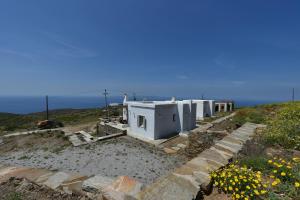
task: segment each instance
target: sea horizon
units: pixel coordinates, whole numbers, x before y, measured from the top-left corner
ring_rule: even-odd
[[[45,111],[45,96],[0,96],[0,112],[5,113],[22,114],[26,114]],[[105,105],[105,98],[100,96],[49,96],[49,110],[66,109],[78,109],[99,108],[103,108]],[[236,107],[253,106],[264,104],[281,102],[287,100],[262,100],[240,99],[233,99]],[[107,99],[108,103],[123,103],[123,96],[109,96]],[[166,100],[170,98],[166,97],[158,97],[149,96],[145,97],[137,97],[137,100],[141,100],[145,99],[150,100]],[[185,99],[183,98],[177,98],[180,99]]]

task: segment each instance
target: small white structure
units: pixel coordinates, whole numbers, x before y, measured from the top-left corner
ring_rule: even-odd
[[[210,117],[214,116],[215,112],[215,101],[213,100],[193,100],[193,102],[197,104],[197,108],[196,117],[197,120],[202,120],[206,117]]]
[[[190,100],[176,101],[173,97],[171,101],[127,101],[127,95],[124,99],[124,104],[123,119],[127,119],[130,134],[136,135],[142,137],[153,140],[158,139],[167,138],[175,135],[179,133],[183,133],[195,128],[196,126],[196,103],[194,103]]]
[[[232,112],[234,109],[234,101],[230,100],[218,100],[220,101],[216,101],[215,104],[215,112]]]

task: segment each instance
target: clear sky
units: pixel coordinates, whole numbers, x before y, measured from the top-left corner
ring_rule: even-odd
[[[287,99],[291,97],[292,86],[296,88],[296,97],[300,99],[300,47],[300,1],[252,0],[247,1],[213,0],[180,0],[51,0],[0,0],[0,95],[97,95],[106,88],[113,95],[120,95],[124,92],[142,95],[200,97],[202,93],[206,98],[275,99]]]

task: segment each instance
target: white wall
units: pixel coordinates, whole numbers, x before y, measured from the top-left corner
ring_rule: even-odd
[[[151,139],[155,139],[166,138],[173,136],[181,132],[188,131],[196,127],[196,111],[197,105],[190,100],[184,101],[178,101],[172,104],[160,104],[149,106],[140,106],[136,105],[128,104],[128,120],[129,130],[131,134],[135,134],[139,136]],[[146,128],[138,127],[138,115],[144,116],[146,120]],[[173,121],[173,115],[175,115],[175,121]]]
[[[196,113],[196,119],[199,120],[203,120],[205,116],[206,117],[210,117],[214,115],[215,101],[213,100],[192,100],[197,104]]]
[[[176,135],[180,132],[180,121],[178,113],[178,109],[176,104],[172,104],[170,105],[156,105],[155,116],[155,135],[154,139],[165,138],[167,138]],[[173,115],[175,115],[175,121],[173,121]]]
[[[154,125],[155,121],[154,120],[155,112],[154,108],[142,107],[137,107],[130,105],[128,105],[128,124],[130,128],[130,132],[133,134],[137,134],[137,135],[151,139],[154,139],[155,126]],[[141,115],[145,117],[146,121],[146,128],[140,127],[139,128],[137,123],[138,121],[138,115]]]

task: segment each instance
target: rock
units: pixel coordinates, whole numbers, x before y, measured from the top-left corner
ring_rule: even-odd
[[[186,147],[186,145],[184,144],[179,143],[181,144],[177,144],[177,147],[182,148],[182,149]]]
[[[298,158],[300,158],[300,151],[296,150],[292,150],[293,155],[291,156]]]
[[[181,149],[178,147],[172,147],[170,148],[177,152],[177,151]]]
[[[180,176],[173,174],[169,174],[168,176],[164,177],[163,177],[158,180],[153,184],[147,187],[145,190],[141,191],[137,197],[137,199],[142,200],[157,200],[161,199],[166,200],[183,200],[194,199],[197,195],[200,189],[200,186],[196,186],[189,180]]]
[[[70,175],[64,172],[58,172],[54,174],[55,175],[50,176],[46,182],[44,182],[45,185],[53,189],[57,189],[60,185],[70,177]]]
[[[282,149],[278,148],[276,148],[276,149],[272,147],[269,147],[265,149],[264,152],[267,156],[273,157],[277,156],[281,156],[283,153]]]
[[[164,148],[163,150],[168,154],[173,154],[177,152],[177,151],[174,150],[169,148]]]
[[[82,176],[74,175],[76,176],[72,176],[62,183],[60,186],[65,192],[70,194],[74,193],[79,194],[83,194],[82,187],[82,182],[88,178],[86,176]]]
[[[113,179],[109,177],[106,177],[101,175],[97,175],[95,176],[90,178],[86,180],[82,183],[82,188],[84,191],[91,192],[95,193],[102,190],[105,187],[113,183]]]
[[[118,200],[129,199],[129,197],[131,197],[135,198],[139,192],[140,192],[143,187],[143,184],[127,176],[120,176],[111,184],[107,186],[103,189],[104,197],[109,200]]]

